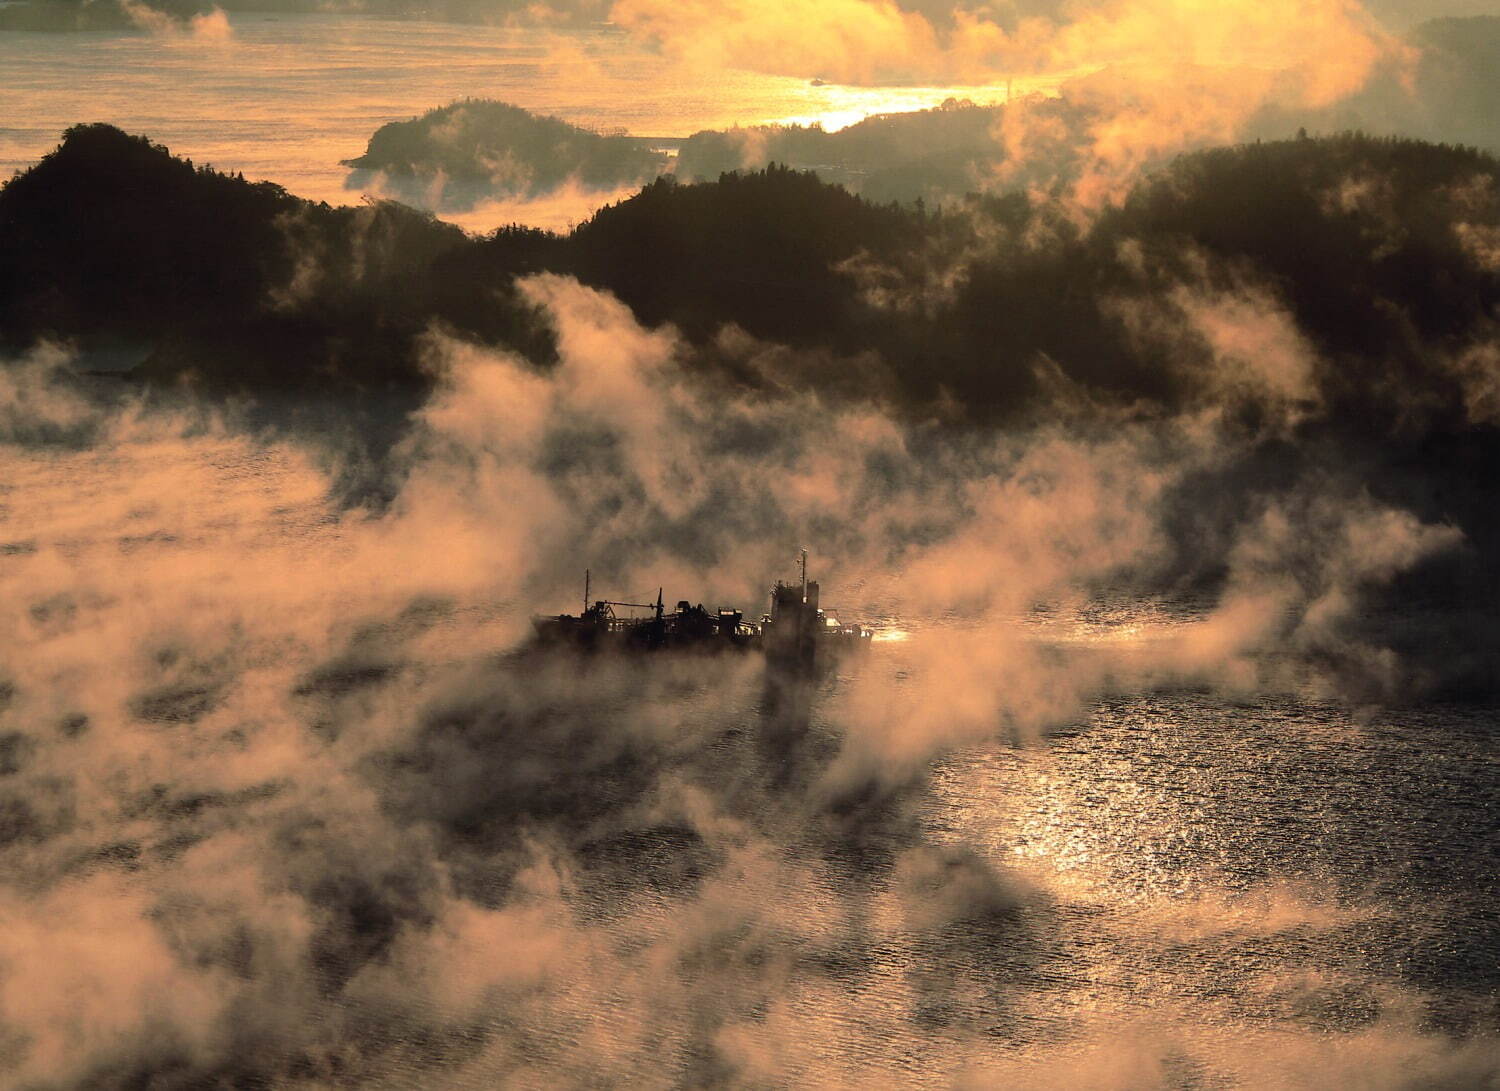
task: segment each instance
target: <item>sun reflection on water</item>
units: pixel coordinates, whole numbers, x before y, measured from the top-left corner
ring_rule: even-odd
[[[801,108],[790,113],[766,119],[771,124],[817,126],[831,132],[846,128],[874,116],[911,112],[933,108],[949,100],[965,101],[984,106],[1002,105],[1008,101],[1036,94],[1054,97],[1070,74],[1056,74],[975,85],[876,87],[809,83],[799,87],[800,81],[776,81],[792,85],[778,88],[789,100],[802,99]]]

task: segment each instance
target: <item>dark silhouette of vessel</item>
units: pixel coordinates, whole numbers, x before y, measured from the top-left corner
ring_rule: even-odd
[[[590,573],[585,574],[585,607],[581,615],[563,614],[532,618],[537,637],[543,644],[564,645],[591,650],[617,649],[639,651],[686,649],[709,651],[749,648],[758,645],[759,633],[756,627],[746,623],[742,612],[725,608],[712,613],[702,605],[680,599],[674,612],[666,612],[661,589],[655,603],[634,603],[600,599],[589,601]],[[647,616],[620,615],[616,608],[650,610]]]
[[[533,625],[540,644],[592,651],[614,650],[640,652],[679,650],[710,652],[764,649],[768,662],[782,668],[808,669],[840,653],[865,649],[872,641],[873,631],[857,624],[844,624],[819,608],[819,584],[807,578],[807,552],[802,550],[800,583],[777,582],[771,592],[770,611],[756,623],[747,622],[741,610],[721,608],[711,612],[702,605],[681,599],[673,612],[666,611],[661,589],[654,604],[590,599],[591,573],[585,572],[584,609],[580,615],[560,614],[533,617]],[[617,609],[646,610],[644,616],[617,613]]]
[[[788,668],[811,669],[821,660],[842,652],[863,650],[872,642],[873,633],[862,626],[841,624],[837,618],[827,614],[819,607],[820,589],[818,581],[809,581],[807,574],[807,550],[801,552],[801,583],[789,585],[778,580],[771,592],[771,611],[760,620],[761,640],[769,663]]]

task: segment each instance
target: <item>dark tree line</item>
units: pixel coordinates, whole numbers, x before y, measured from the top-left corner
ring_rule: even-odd
[[[1431,423],[1454,423],[1461,392],[1443,361],[1493,331],[1500,273],[1474,246],[1500,227],[1495,160],[1470,149],[1356,135],[1219,148],[1182,157],[1084,227],[1018,195],[974,197],[965,208],[939,214],[867,201],[784,166],[690,185],[662,179],[563,236],[513,226],[480,239],[392,201],[335,209],[177,159],[149,141],[100,125],[72,128],[58,149],[0,189],[0,330],[11,353],[38,339],[135,338],[154,349],[146,371],[158,378],[189,369],[204,383],[265,389],[422,390],[429,381],[414,353],[415,340],[432,325],[517,350],[544,367],[552,352],[547,326],[516,299],[514,278],[542,270],[568,274],[620,296],[645,324],[674,323],[707,362],[719,330],[732,324],[758,339],[850,357],[878,353],[896,381],[881,390],[897,410],[924,414],[942,402],[977,420],[1017,420],[1036,408],[1038,364],[1101,399],[1177,405],[1200,392],[1192,366],[1169,366],[1121,320],[1121,303],[1160,301],[1176,284],[1231,293],[1248,284],[1286,309],[1325,365],[1316,377],[1329,403],[1410,418],[1400,391],[1418,391]]]

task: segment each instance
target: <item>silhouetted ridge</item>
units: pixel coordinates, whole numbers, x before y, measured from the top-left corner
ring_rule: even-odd
[[[722,173],[778,162],[799,169],[811,169],[825,181],[836,182],[874,201],[936,199],[960,195],[973,188],[975,179],[989,173],[988,166],[1006,157],[996,134],[1004,107],[981,106],[965,100],[950,99],[932,109],[875,115],[831,133],[818,125],[767,125],[696,133],[683,143],[678,157],[677,176],[684,180],[712,178]],[[1034,106],[1052,112],[1058,105]]]
[[[615,291],[646,323],[673,322],[696,337],[708,336],[725,323],[732,322],[759,336],[796,343],[855,343],[865,314],[854,281],[836,268],[862,250],[892,259],[919,246],[923,238],[922,218],[894,208],[874,206],[809,174],[773,165],[760,172],[722,175],[715,183],[680,185],[665,177],[630,200],[601,210],[573,233],[568,243],[574,269],[583,281]]]
[[[647,182],[666,166],[667,158],[634,137],[600,134],[549,116],[535,115],[519,107],[490,100],[468,99],[431,111],[414,120],[384,124],[371,138],[366,153],[343,164],[358,170],[384,173],[385,183],[402,196],[442,208],[469,207],[481,199],[546,194],[570,182],[587,189],[610,189]]]
[[[1434,350],[1452,350],[1483,333],[1500,301],[1500,270],[1476,255],[1466,233],[1494,228],[1500,217],[1493,189],[1500,162],[1471,148],[1349,133],[1319,140],[1305,139],[1207,150],[1181,159],[1137,187],[1123,207],[1105,217],[1094,231],[1100,245],[1112,246],[1127,237],[1143,241],[1158,271],[1135,286],[1137,291],[1155,291],[1163,278],[1189,276],[1195,250],[1214,255],[1223,281],[1229,269],[1246,269],[1278,291],[1303,332],[1332,364],[1318,376],[1324,395],[1337,402],[1353,398],[1369,413],[1382,402],[1393,415],[1408,416],[1411,406],[1391,406],[1392,392],[1420,388],[1427,410],[1456,409],[1453,377],[1432,359]]]
[[[1465,381],[1452,359],[1491,335],[1500,294],[1500,264],[1484,248],[1500,229],[1495,160],[1471,149],[1351,135],[1220,148],[1184,156],[1138,185],[1125,202],[1083,228],[1018,195],[976,198],[959,214],[875,205],[809,174],[777,166],[690,186],[663,178],[564,236],[513,227],[479,240],[391,201],[337,210],[173,159],[164,149],[102,125],[71,129],[58,150],[0,190],[0,326],[13,350],[39,337],[135,337],[155,347],[152,375],[190,370],[208,381],[260,390],[329,387],[351,390],[426,389],[417,340],[432,325],[517,350],[544,367],[551,356],[550,334],[512,291],[515,277],[550,270],[616,293],[646,324],[676,323],[703,365],[719,358],[718,333],[731,324],[762,340],[820,351],[789,358],[777,381],[882,399],[898,410],[942,411],[975,421],[1045,419],[1063,390],[1074,403],[1177,406],[1219,393],[1222,367],[1190,330],[1165,345],[1158,335],[1182,291],[1282,308],[1316,354],[1311,391],[1333,417],[1374,431],[1465,427]]]
[[[0,193],[0,232],[7,244],[0,262],[0,296],[9,329],[32,327],[36,332],[70,336],[100,328],[144,334],[164,323],[191,321],[207,304],[217,308],[254,308],[275,272],[281,245],[273,223],[301,203],[271,183],[249,184],[173,158],[166,149],[103,124],[70,128],[59,148],[9,182]]]
[[[155,348],[147,369],[157,375],[188,372],[209,383],[274,391],[331,386],[347,389],[425,388],[428,381],[414,362],[413,341],[440,312],[444,292],[435,290],[428,273],[444,256],[472,244],[463,231],[391,201],[340,209],[295,198],[270,182],[251,183],[172,157],[166,149],[103,124],[70,128],[58,149],[0,189],[0,327],[14,350],[40,337],[64,339],[105,335],[137,339]],[[526,317],[485,289],[485,312],[448,297],[448,308],[475,318],[479,333],[501,342],[536,343]]]

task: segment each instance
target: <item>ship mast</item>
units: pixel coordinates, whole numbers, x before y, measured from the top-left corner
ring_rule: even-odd
[[[584,612],[587,613],[590,605],[590,580],[591,574],[590,570],[586,569],[585,578]]]
[[[808,587],[807,568],[808,552],[805,548],[800,551],[801,581],[801,593],[802,601],[805,605],[808,599]]]

